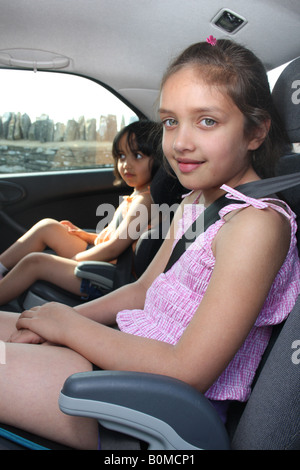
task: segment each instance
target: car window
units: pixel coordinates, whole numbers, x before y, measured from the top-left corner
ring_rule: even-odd
[[[271,70],[267,72],[269,84],[270,86],[270,90],[272,91],[276,83],[276,82],[283,71],[288,64],[284,64]]]
[[[87,168],[96,168],[112,165],[111,147],[114,136],[122,127],[137,119],[137,114],[108,90],[97,83],[83,77],[62,73],[38,71],[0,69],[1,86],[0,91],[0,174],[73,170]]]

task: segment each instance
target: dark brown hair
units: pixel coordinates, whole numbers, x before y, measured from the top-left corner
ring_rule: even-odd
[[[148,120],[139,120],[141,121],[136,121],[122,128],[115,137],[112,146],[112,155],[114,159],[114,164],[115,184],[121,184],[122,179],[118,171],[118,160],[121,152],[120,145],[120,141],[123,136],[126,135],[126,139],[128,146],[132,153],[136,153],[140,152],[152,159],[149,163],[152,163],[151,174],[152,179],[162,163],[162,129],[159,123]]]
[[[254,130],[270,119],[271,123],[269,133],[259,148],[252,153],[252,165],[261,178],[273,176],[278,158],[283,154],[288,142],[283,125],[273,104],[266,72],[262,63],[253,52],[230,40],[218,40],[215,47],[205,42],[197,43],[189,47],[178,56],[167,69],[162,81],[161,89],[169,77],[184,67],[193,66],[198,69],[202,79],[213,85],[224,87],[228,95],[243,114],[245,119],[245,136],[251,136]]]

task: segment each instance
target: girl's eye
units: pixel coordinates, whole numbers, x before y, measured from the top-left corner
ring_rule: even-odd
[[[216,121],[214,119],[210,118],[205,118],[201,120],[201,124],[206,127],[213,127],[216,123]]]
[[[138,160],[143,158],[143,155],[139,153],[136,153],[135,156],[136,159]]]
[[[165,128],[169,128],[173,127],[177,125],[177,121],[175,119],[169,118],[170,119],[165,119],[162,123]]]
[[[118,160],[125,160],[126,158],[127,157],[123,154],[119,154],[118,158],[120,159]]]

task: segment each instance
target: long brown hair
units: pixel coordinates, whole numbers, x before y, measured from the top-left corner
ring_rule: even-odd
[[[223,87],[232,100],[244,115],[245,121],[245,136],[251,136],[255,128],[259,127],[269,119],[271,123],[269,133],[259,148],[252,153],[252,165],[261,178],[273,176],[278,158],[284,153],[288,142],[283,124],[273,104],[266,72],[262,63],[254,53],[242,46],[230,40],[218,40],[215,47],[204,41],[190,46],[177,57],[169,66],[162,80],[161,90],[169,77],[184,67],[192,66],[199,69],[199,73],[206,82],[213,85]]]

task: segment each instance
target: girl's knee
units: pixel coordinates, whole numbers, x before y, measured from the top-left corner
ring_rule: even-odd
[[[36,228],[40,228],[51,227],[60,225],[60,224],[57,220],[50,218],[45,218],[36,223],[35,226]]]
[[[24,268],[29,268],[33,267],[34,268],[38,268],[38,266],[44,266],[46,263],[46,254],[37,252],[27,254],[22,260],[21,258],[20,262]]]
[[[41,220],[37,224],[32,227],[31,231],[31,235],[34,237],[46,246],[56,237],[60,236],[65,231],[65,227],[56,220],[50,218],[46,218]]]

